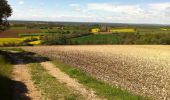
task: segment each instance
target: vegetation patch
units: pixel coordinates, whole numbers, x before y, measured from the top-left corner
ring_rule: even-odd
[[[40,88],[40,92],[41,90],[45,96],[46,97],[51,100],[59,100],[57,99],[66,100],[83,100],[82,96],[76,93],[70,89],[63,83],[63,84],[57,81],[57,79],[49,74],[48,73],[41,65],[37,63],[32,63],[34,64],[30,64],[29,66],[32,76],[33,82],[34,80],[35,86],[36,84],[39,90]]]
[[[64,72],[69,75],[73,78],[77,79],[80,83],[85,85],[86,86],[95,90],[97,95],[101,96],[102,97],[107,98],[109,100],[147,100],[147,99],[140,96],[134,95],[125,90],[121,90],[120,88],[113,87],[103,82],[91,77],[92,76],[90,76],[86,74],[82,71],[74,68],[73,67],[60,62],[55,60],[56,61],[53,61],[54,64]]]
[[[119,38],[115,37],[115,35],[113,34],[95,34],[97,35],[92,35],[75,38],[72,38],[68,40],[67,41],[68,44],[119,44]]]
[[[0,45],[4,44],[5,43],[19,43],[23,42],[24,39],[22,38],[0,38]]]

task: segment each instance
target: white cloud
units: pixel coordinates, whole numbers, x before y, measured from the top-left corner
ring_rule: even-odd
[[[165,10],[170,7],[170,2],[166,2],[168,3],[157,3],[149,4],[150,9],[161,11],[159,10]]]
[[[70,7],[79,7],[79,5],[77,4],[69,4]]]
[[[87,5],[87,8],[89,11],[98,12],[103,15],[104,14],[106,14],[105,19],[105,20],[109,21],[109,18],[111,21],[111,19],[115,21],[116,20],[117,22],[117,18],[120,22],[126,22],[139,23],[137,22],[144,23],[165,23],[170,24],[170,3],[157,3],[142,5],[123,5],[119,4],[99,3],[91,3]]]
[[[109,22],[128,23],[155,23],[166,24],[170,24],[170,2],[165,2],[167,3],[161,3],[141,4],[129,4],[129,5],[117,3],[113,4],[107,3],[99,3],[79,4],[74,3],[66,5],[68,7],[64,7],[59,10],[49,11],[49,9],[43,8],[34,7],[34,8],[25,7],[25,11],[24,9],[14,9],[14,13],[12,17],[12,19],[18,19],[41,20],[64,21],[83,21],[90,22],[88,21],[95,22]],[[24,0],[17,0],[19,1],[18,4],[24,4]],[[45,5],[44,1],[40,1],[39,4],[40,5]],[[24,12],[27,11],[26,13]]]
[[[24,4],[24,1],[20,1],[18,2],[20,5]]]

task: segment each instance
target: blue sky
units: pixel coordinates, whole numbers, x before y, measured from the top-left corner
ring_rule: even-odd
[[[10,19],[15,20],[29,20],[48,21],[65,21],[86,22],[100,22],[121,23],[149,23],[166,24],[170,24],[170,0],[8,0],[9,4],[12,6],[13,10],[13,14],[10,18]]]

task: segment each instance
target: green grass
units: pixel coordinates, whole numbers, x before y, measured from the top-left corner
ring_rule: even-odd
[[[82,71],[74,68],[73,67],[60,62],[61,61],[53,61],[53,62],[58,68],[67,74],[71,77],[77,79],[79,83],[83,84],[88,87],[93,89],[97,92],[95,93],[100,96],[108,99],[109,100],[150,100],[141,96],[135,95],[125,90],[121,90],[120,88],[113,87],[105,83],[94,78],[93,78]]]
[[[76,93],[74,93],[74,91],[70,89],[63,83],[63,84],[57,81],[57,79],[49,74],[48,73],[41,65],[37,63],[32,63],[34,64],[30,64],[29,69],[30,67],[30,71],[32,75],[32,78],[35,84],[38,88],[39,89],[43,92],[44,96],[51,100],[83,100],[82,96]]]
[[[20,48],[10,47],[1,47],[0,50],[5,51],[15,51],[20,52],[24,52],[24,50]]]
[[[0,51],[0,99],[3,100],[12,100],[12,91],[11,93],[12,89],[12,80],[10,79],[11,75],[10,77],[12,69],[12,65],[10,63],[8,58],[6,58],[4,53]]]
[[[90,35],[76,38],[69,39],[68,42],[70,44],[118,44],[119,43],[119,39],[118,38],[113,35],[115,34],[98,34],[94,35]]]

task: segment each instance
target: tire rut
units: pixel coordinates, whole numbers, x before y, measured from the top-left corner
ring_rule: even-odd
[[[43,98],[40,91],[38,91],[35,87],[33,82],[31,78],[31,76],[28,69],[26,63],[25,65],[23,59],[18,56],[20,55],[15,54],[13,55],[11,55],[11,57],[14,61],[17,64],[15,64],[13,69],[12,74],[13,81],[15,81],[14,85],[14,89],[13,94],[14,100],[43,100]]]
[[[78,81],[74,79],[69,77],[68,75],[61,71],[60,70],[59,68],[55,67],[55,65],[50,62],[46,61],[48,62],[42,62],[41,65],[53,76],[57,79],[58,79],[59,82],[64,83],[69,87],[70,87],[81,94],[82,95],[87,99],[85,100],[104,100],[106,99],[102,99],[96,96],[94,91],[91,89],[90,90],[85,88],[86,87],[81,84],[77,82]]]

